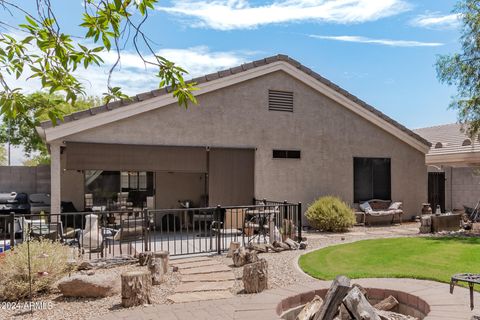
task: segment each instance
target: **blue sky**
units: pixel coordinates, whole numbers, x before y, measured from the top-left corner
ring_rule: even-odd
[[[377,108],[409,128],[417,128],[457,121],[455,112],[447,109],[455,89],[437,82],[434,65],[437,55],[453,53],[459,50],[459,28],[458,17],[451,12],[455,4],[454,0],[381,0],[214,0],[192,0],[174,1],[160,1],[145,25],[145,31],[155,43],[157,51],[187,68],[193,76],[226,68],[249,61],[281,53],[289,55]],[[131,47],[126,47],[121,69],[116,73],[114,81],[131,94],[156,88],[155,80],[136,58]],[[80,0],[54,0],[56,11],[66,32],[82,35],[82,31],[78,26],[83,8]],[[107,65],[100,70],[92,70],[78,74],[84,79],[89,93],[100,94],[104,91]],[[21,22],[21,16],[8,16],[4,11],[0,11],[1,18],[17,24]],[[104,54],[106,63],[113,61],[113,54]],[[28,85],[33,90],[36,85]]]

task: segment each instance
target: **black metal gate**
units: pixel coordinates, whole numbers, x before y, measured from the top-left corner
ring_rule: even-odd
[[[440,205],[442,212],[445,212],[445,172],[428,172],[428,201],[430,204],[433,212],[435,212],[437,205]]]
[[[220,253],[229,249],[230,242],[240,242],[243,246],[253,242],[265,243],[286,237],[296,239],[302,237],[301,204],[267,201],[254,201],[255,205],[241,206],[147,210],[135,212],[121,211],[95,212],[81,212],[41,215],[37,214],[0,216],[0,248],[4,251],[27,239],[46,238],[80,249],[85,258],[89,259],[135,255],[144,251],[169,251],[170,255],[188,255],[204,253]]]

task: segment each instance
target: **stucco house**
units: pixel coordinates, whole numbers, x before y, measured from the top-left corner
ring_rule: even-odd
[[[90,203],[106,204],[118,192],[128,191],[138,206],[145,205],[147,201],[156,208],[177,208],[180,200],[188,199],[197,206],[232,205],[251,204],[253,197],[304,203],[304,209],[320,195],[335,195],[352,204],[373,198],[391,199],[404,202],[405,218],[418,214],[427,197],[427,170],[424,157],[429,150],[429,142],[418,135],[298,62],[284,55],[278,55],[194,79],[200,89],[195,92],[199,103],[186,109],[178,106],[174,98],[162,89],[139,94],[130,101],[120,101],[67,116],[64,122],[54,127],[49,121],[42,124],[38,131],[48,145],[51,153],[51,188],[52,212],[60,212],[60,200],[72,200],[78,209],[84,209],[86,193]]]
[[[439,204],[443,212],[448,211],[463,210],[463,206],[475,207],[480,198],[480,142],[479,137],[469,137],[462,128],[461,124],[454,123],[418,129],[414,131],[432,143],[431,148],[426,157],[426,162],[428,166],[428,201],[434,209]]]

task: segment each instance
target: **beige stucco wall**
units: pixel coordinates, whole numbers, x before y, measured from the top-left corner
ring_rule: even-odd
[[[445,172],[445,205],[448,210],[464,210],[463,206],[475,207],[480,198],[480,167],[456,167],[442,166],[440,169],[429,167],[429,172],[441,171]]]
[[[72,170],[61,170],[61,201],[71,201],[74,205],[77,210],[82,211],[84,208],[84,174],[82,171]],[[64,152],[61,156],[61,167],[65,168],[66,157]]]
[[[353,202],[353,157],[390,157],[392,170],[392,198],[403,202],[407,216],[418,214],[427,197],[427,178],[424,154],[343,107],[299,81],[278,70],[274,73],[200,96],[198,105],[193,105],[187,110],[175,104],[65,138],[64,141],[72,141],[166,145],[246,147],[256,147],[255,158],[255,197],[302,202],[305,207],[319,196],[329,194],[339,196],[348,202]],[[294,91],[295,112],[291,113],[268,111],[268,89]],[[273,149],[301,149],[302,160],[274,160],[271,153]]]

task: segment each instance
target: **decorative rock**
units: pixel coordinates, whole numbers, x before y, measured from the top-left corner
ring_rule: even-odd
[[[82,262],[78,265],[77,270],[81,271],[82,270],[88,270],[93,269],[93,265],[89,262],[83,261],[85,262]]]
[[[94,298],[99,297],[105,297],[113,295],[119,291],[119,283],[117,279],[103,275],[78,275],[70,277],[65,277],[58,282],[58,288],[65,297],[90,297]]]
[[[308,242],[306,241],[302,241],[301,243],[300,241],[299,249],[304,250],[307,248],[308,244]]]

